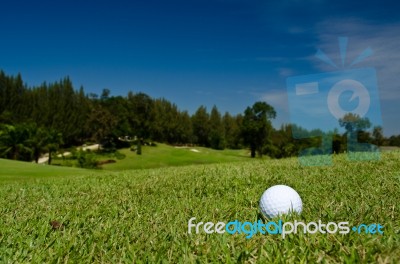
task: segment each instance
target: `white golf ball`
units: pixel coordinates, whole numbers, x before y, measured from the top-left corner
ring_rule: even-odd
[[[269,218],[275,217],[279,215],[287,214],[291,212],[296,212],[301,213],[302,209],[302,201],[298,193],[292,188],[288,186],[284,185],[276,185],[267,189],[262,195],[260,201],[260,209],[263,215]]]

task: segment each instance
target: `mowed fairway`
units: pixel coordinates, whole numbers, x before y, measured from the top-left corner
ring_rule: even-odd
[[[213,262],[242,263],[346,262],[350,263],[363,262],[398,263],[400,254],[400,152],[382,153],[382,160],[375,162],[348,162],[344,155],[334,157],[334,167],[300,167],[295,158],[282,160],[251,160],[239,162],[136,170],[118,172],[71,170],[67,168],[58,168],[52,172],[35,172],[38,167],[32,167],[32,180],[22,180],[14,166],[21,167],[21,175],[27,172],[22,163],[0,161],[2,166],[0,174],[0,263],[46,263],[86,263],[101,262],[105,263],[134,262],[208,263]],[[350,233],[345,235],[335,234],[292,234],[283,239],[278,235],[257,235],[247,240],[244,234],[188,234],[187,224],[190,217],[197,217],[196,222],[227,222],[236,220],[253,222],[259,220],[258,200],[265,189],[276,184],[286,184],[297,190],[303,201],[303,212],[299,217],[291,216],[287,220],[334,222],[348,221],[351,225],[378,223],[384,225],[384,235],[378,235]],[[49,222],[55,220],[63,224],[63,228],[53,229]],[[37,177],[41,173],[47,173],[46,177]],[[8,181],[1,181],[6,176]],[[13,167],[13,173],[8,172]]]
[[[124,158],[120,159],[114,154],[108,154],[96,153],[96,159],[100,161],[111,160],[117,161],[115,163],[105,164],[101,166],[101,169],[109,171],[117,171],[137,169],[144,169],[155,168],[190,165],[195,164],[200,164],[221,163],[230,162],[245,161],[250,159],[249,151],[245,150],[231,150],[227,149],[223,150],[217,150],[201,147],[176,147],[160,143],[158,143],[156,147],[148,146],[142,146],[142,155],[137,155],[136,151],[132,151],[127,148],[118,150],[118,154]],[[67,165],[68,161],[71,165],[77,166],[76,160],[64,160],[59,157],[54,160],[54,164]]]
[[[175,147],[159,143],[157,147],[143,146],[143,155],[137,155],[135,152],[125,148],[119,151],[126,156],[125,158],[116,162],[117,163],[102,165],[103,170],[119,170],[140,169],[155,168],[196,164],[202,164],[217,163],[243,161],[250,159],[248,151],[244,150],[214,150],[209,148],[199,147]]]
[[[77,175],[83,176],[99,172],[77,168],[71,168],[56,166],[49,166],[41,164],[30,163],[26,162],[13,161],[4,159],[0,159],[0,184],[3,184],[4,182],[31,181],[39,179],[59,178],[74,177]]]

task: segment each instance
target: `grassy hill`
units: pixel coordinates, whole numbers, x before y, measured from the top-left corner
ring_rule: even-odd
[[[116,163],[105,164],[100,167],[103,169],[109,171],[116,171],[136,169],[142,169],[166,167],[177,166],[183,166],[195,164],[205,164],[230,162],[245,161],[250,159],[250,155],[247,150],[231,150],[227,149],[223,150],[217,150],[201,147],[176,147],[159,143],[156,147],[146,146],[142,146],[142,155],[137,155],[136,152],[129,149],[122,149],[118,151],[121,154],[118,156],[114,154],[96,154],[96,158],[100,161],[113,159]],[[61,158],[56,158],[53,163],[64,165],[71,164],[73,165],[77,162],[73,160],[64,160]],[[123,159],[120,158],[122,155]]]
[[[0,183],[7,181],[20,181],[41,179],[58,178],[65,178],[72,177],[78,175],[86,175],[93,174],[93,171],[77,168],[71,168],[56,166],[49,166],[26,162],[15,161],[3,159],[0,159]]]
[[[175,147],[163,144],[158,144],[157,147],[146,146],[142,148],[142,155],[138,155],[134,152],[126,149],[119,151],[126,156],[124,160],[117,160],[117,163],[103,165],[103,169],[108,170],[118,170],[141,169],[188,165],[195,164],[222,163],[227,162],[243,161],[249,159],[249,155],[246,150],[217,150],[201,147]]]
[[[0,179],[12,177],[33,177],[35,181],[5,181],[0,184],[0,263],[31,262],[35,263],[54,262],[88,263],[99,262],[109,263],[120,262],[169,262],[176,263],[205,262],[249,263],[294,262],[325,262],[350,263],[363,262],[396,263],[400,255],[400,152],[386,152],[378,162],[348,162],[344,156],[336,156],[334,166],[326,167],[300,167],[296,159],[244,161],[240,162],[124,171],[120,172],[90,171],[55,167],[51,173],[47,167],[1,160]],[[379,223],[384,225],[384,235],[360,234],[291,234],[284,239],[278,235],[266,235],[258,234],[247,240],[244,234],[188,234],[188,219],[196,217],[196,222],[227,222],[235,220],[254,222],[261,218],[258,207],[258,201],[264,189],[277,184],[286,184],[297,190],[303,201],[302,215],[286,217],[287,221],[310,221],[335,222],[347,221],[352,225]],[[63,227],[54,227],[48,222],[57,220]]]

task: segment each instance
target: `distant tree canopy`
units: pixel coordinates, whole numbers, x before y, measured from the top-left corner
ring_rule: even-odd
[[[9,76],[0,70],[0,157],[24,160],[38,160],[43,153],[50,153],[49,163],[51,160],[51,154],[62,148],[79,145],[89,142],[94,142],[112,146],[122,143],[117,139],[126,136],[178,145],[189,144],[221,149],[227,148],[234,149],[249,148],[251,156],[267,154],[272,157],[279,158],[297,155],[302,148],[314,144],[319,144],[317,139],[299,141],[294,139],[291,132],[294,127],[299,132],[303,129],[294,125],[284,125],[278,130],[272,127],[271,120],[277,116],[273,107],[265,102],[257,102],[252,106],[246,108],[243,114],[233,115],[227,112],[222,115],[215,105],[209,113],[204,105],[199,106],[193,115],[181,110],[174,104],[163,98],[155,99],[146,94],[129,92],[126,96],[112,96],[110,89],[103,89],[100,96],[94,93],[86,94],[83,87],[77,90],[74,89],[72,83],[68,77],[54,83],[44,83],[36,87],[28,87],[23,81],[21,75]],[[372,125],[368,120],[350,114],[339,120],[340,125],[346,129],[346,133],[354,131],[362,131],[359,137],[362,141],[382,145],[400,146],[400,136],[385,138],[381,127],[374,127],[372,134],[368,130]],[[337,153],[345,151],[346,137],[336,132],[333,135],[333,152]],[[304,130],[306,134],[312,132]]]
[[[94,93],[86,94],[83,87],[78,90],[74,90],[72,83],[68,77],[54,83],[45,83],[36,87],[29,87],[24,84],[20,75],[15,77],[6,75],[3,71],[0,71],[0,124],[11,125],[10,129],[3,127],[4,133],[4,141],[10,141],[14,137],[28,138],[38,146],[33,151],[37,154],[32,154],[36,161],[39,155],[39,145],[46,145],[38,139],[41,132],[55,131],[61,135],[57,145],[65,147],[84,144],[86,142],[118,142],[117,138],[128,136],[172,144],[193,144],[218,149],[242,147],[240,130],[241,124],[241,115],[232,116],[227,112],[223,117],[215,105],[209,114],[205,106],[200,106],[193,115],[181,110],[174,104],[163,98],[154,99],[146,94],[129,92],[126,96],[112,96],[110,89],[103,89],[100,96]],[[1,156],[16,157],[24,151],[21,144]],[[31,135],[21,127],[29,128],[35,127]],[[55,148],[40,147],[48,151]],[[6,135],[12,138],[5,139]],[[17,134],[13,134],[15,129]]]
[[[365,131],[365,130],[370,128],[371,127],[371,123],[369,119],[367,118],[361,118],[358,114],[349,113],[345,115],[341,119],[340,117],[339,122],[340,126],[345,128],[347,132],[352,133],[350,132],[361,131]]]
[[[251,151],[251,157],[255,157],[256,151],[261,156],[265,145],[272,130],[272,126],[270,120],[271,119],[276,117],[276,113],[273,107],[268,104],[264,102],[257,102],[251,107],[249,107],[245,110],[244,115],[242,129],[242,133],[243,139],[245,144],[249,146]]]

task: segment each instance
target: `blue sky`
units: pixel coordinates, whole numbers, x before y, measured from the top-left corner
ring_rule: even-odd
[[[371,47],[375,54],[353,68],[372,67],[376,69],[385,135],[400,134],[400,124],[398,120],[400,93],[400,18],[398,14],[399,4],[380,2],[325,1],[321,0],[305,1],[280,1],[208,0],[172,1],[44,1],[32,3],[17,1],[3,3],[0,19],[1,40],[0,45],[0,67],[8,74],[20,74],[29,85],[38,85],[44,81],[53,82],[65,76],[70,76],[76,88],[83,86],[87,92],[101,93],[102,88],[109,88],[113,95],[126,95],[129,90],[146,93],[153,97],[164,97],[192,113],[201,105],[205,105],[210,109],[215,103],[222,112],[241,113],[248,106],[259,100],[265,100],[276,108],[278,115],[274,125],[291,122],[286,91],[286,79],[290,77],[338,70],[318,60],[314,55],[318,49],[323,50],[333,61],[341,66],[337,38],[343,36],[349,37],[347,55],[349,62],[355,58],[367,47]]]

